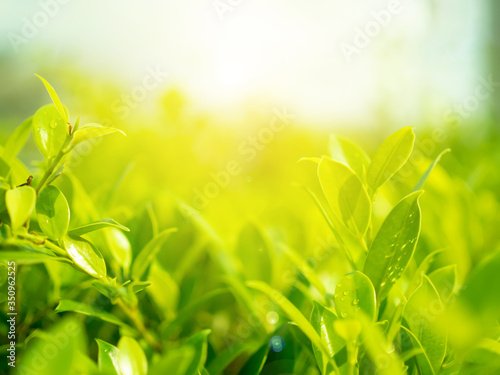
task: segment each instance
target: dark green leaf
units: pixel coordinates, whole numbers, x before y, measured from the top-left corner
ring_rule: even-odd
[[[378,304],[385,298],[393,285],[401,276],[411,259],[420,233],[420,210],[418,202],[418,198],[422,192],[418,191],[410,194],[399,202],[392,210],[384,221],[373,242],[369,250],[364,267],[364,273],[371,279],[377,293]]]
[[[80,237],[69,236],[67,235],[62,239],[62,243],[68,254],[78,267],[93,277],[103,279],[106,277],[106,264],[100,252],[95,247],[95,246],[88,241]]]

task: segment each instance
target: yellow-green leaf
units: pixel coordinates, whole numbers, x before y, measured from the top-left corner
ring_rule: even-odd
[[[368,168],[367,175],[367,180],[368,184],[371,188],[373,193],[402,167],[408,159],[412,151],[415,137],[412,127],[404,127],[387,138],[382,144],[376,152]]]
[[[33,117],[32,123],[34,140],[39,150],[45,157],[50,158],[55,156],[63,146],[68,136],[67,124],[56,108],[53,104],[49,104],[42,107],[37,111]]]
[[[35,206],[36,198],[36,192],[31,186],[21,186],[7,191],[5,197],[5,202],[10,219],[12,229],[15,230],[23,226],[30,217]]]
[[[127,135],[122,131],[115,128],[103,126],[99,124],[95,123],[90,123],[80,127],[74,132],[73,139],[70,146],[72,148],[76,146],[81,143],[94,138],[118,132],[124,135]]]
[[[351,231],[358,236],[363,235],[366,231],[370,222],[371,210],[371,203],[368,195],[359,177],[348,167],[341,163],[332,160],[328,158],[323,157],[318,166],[318,174],[321,186],[327,200],[334,213],[338,216]]]
[[[118,345],[118,349],[119,351],[118,356],[119,364],[121,375],[146,375],[148,370],[148,364],[147,359],[144,352],[141,347],[136,340],[128,336],[124,336],[119,340]]]
[[[66,125],[69,121],[69,119],[67,113],[58,96],[56,92],[50,84],[42,77],[36,74],[35,74],[42,82],[47,90],[57,110],[62,118]]]
[[[43,189],[38,196],[36,204],[36,209],[38,224],[42,230],[49,238],[59,240],[67,233],[70,219],[70,212],[68,203],[62,192],[56,187],[51,185]]]
[[[376,299],[374,287],[369,278],[360,271],[353,271],[343,276],[337,285],[334,297],[335,301],[335,305],[337,312],[341,318],[357,318],[361,310],[375,322],[376,306]]]
[[[95,246],[88,241],[80,237],[66,235],[62,240],[63,245],[68,254],[77,266],[90,275],[96,278],[106,278],[106,264],[100,252],[95,247]]]

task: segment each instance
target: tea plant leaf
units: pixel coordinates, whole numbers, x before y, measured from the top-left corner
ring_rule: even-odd
[[[208,337],[212,331],[209,329],[205,329],[205,330],[198,332],[189,338],[185,341],[184,345],[188,345],[192,346],[195,350],[195,355],[191,363],[186,372],[188,374],[195,374],[203,369],[207,358]]]
[[[377,373],[383,375],[388,375],[403,374],[403,363],[399,357],[393,349],[391,349],[392,344],[388,344],[383,333],[377,325],[372,323],[368,317],[364,317],[361,313],[357,320],[361,323],[362,329],[363,346],[365,347],[367,354],[371,361],[376,364]]]
[[[9,261],[15,261],[19,265],[28,265],[44,263],[44,262],[51,261],[70,262],[65,258],[54,256],[39,252],[18,250],[14,251],[8,251],[2,250],[0,253],[0,261],[5,263]]]
[[[147,243],[141,251],[135,260],[132,267],[132,275],[135,279],[140,280],[147,269],[156,256],[156,254],[160,251],[161,247],[166,240],[172,233],[178,230],[175,228],[170,228],[161,232]]]
[[[110,218],[105,218],[94,222],[83,225],[73,229],[68,232],[70,235],[79,236],[98,230],[105,228],[116,228],[128,232],[130,231],[130,229],[122,225],[116,221]]]
[[[169,273],[160,266],[158,262],[153,262],[151,266],[148,278],[152,285],[147,290],[147,291],[161,311],[167,322],[175,318],[178,305],[180,292],[177,283],[172,278]]]
[[[410,342],[413,348],[419,352],[415,357],[419,367],[421,373],[431,375],[435,374],[428,356],[427,355],[419,340],[412,331],[405,327],[401,326],[402,331],[401,340],[403,349],[409,350],[410,348],[409,344]]]
[[[129,241],[127,237],[122,231],[123,229],[120,230],[113,226],[108,229],[105,233],[106,242],[109,250],[113,256],[114,260],[125,270],[127,274],[131,264],[132,258],[132,249]]]
[[[281,246],[281,247],[285,253],[293,263],[309,282],[312,285],[317,289],[321,296],[326,295],[326,290],[317,273],[307,262],[307,261],[300,256],[296,251],[284,245]]]
[[[148,368],[148,364],[146,356],[140,345],[138,344],[136,340],[131,337],[123,336],[118,343],[118,359],[120,371],[121,375],[147,375]]]
[[[121,130],[115,128],[103,126],[99,124],[95,123],[92,123],[81,126],[74,132],[72,141],[70,145],[71,149],[84,142],[93,138],[94,138],[114,133],[118,132],[125,136],[126,134]]]
[[[328,374],[333,373],[334,369],[330,362],[329,358],[334,358],[341,371],[342,371],[347,358],[339,358],[338,355],[345,346],[344,341],[336,333],[333,326],[336,319],[338,319],[335,313],[316,301],[313,301],[313,309],[311,315],[310,321],[315,330],[328,349],[329,353],[328,357],[323,350],[317,346],[313,344],[313,350],[318,366],[320,369],[322,374]]]
[[[17,230],[25,224],[30,217],[35,206],[36,198],[36,192],[31,186],[21,186],[7,191],[5,197],[5,204],[10,218],[12,230]]]
[[[372,194],[401,168],[407,161],[412,151],[415,137],[412,127],[404,127],[391,135],[384,141],[376,152],[367,170],[367,181],[372,190]]]
[[[247,281],[246,285],[263,293],[276,303],[283,311],[301,330],[311,341],[315,345],[322,350],[325,355],[330,359],[330,351],[327,345],[323,342],[321,338],[314,328],[299,310],[285,297],[279,292],[263,282],[257,281]],[[333,359],[330,362],[336,369],[337,367]]]
[[[15,369],[11,373],[17,375],[31,374],[38,375],[72,374],[77,373],[83,368],[82,364],[78,353],[82,354],[85,343],[84,335],[85,329],[82,323],[76,319],[67,317],[58,322],[47,331],[36,331],[23,354],[23,359],[15,364]]]
[[[272,260],[268,242],[265,238],[263,233],[253,223],[249,223],[244,226],[239,235],[237,246],[237,253],[243,265],[243,273],[247,280],[260,280],[266,282],[270,282],[272,275]]]
[[[133,329],[112,314],[105,311],[99,310],[95,308],[84,303],[67,299],[61,299],[55,311],[60,313],[65,312],[74,312],[82,314],[88,316],[97,318],[101,320],[133,331]]]
[[[370,163],[369,158],[363,150],[355,144],[345,139],[344,139],[331,134],[329,145],[330,155],[333,160],[344,164],[350,167],[358,176],[362,181],[365,177],[365,175]]]
[[[452,150],[448,148],[448,149],[443,150],[435,159],[421,177],[415,186],[413,190],[414,191],[416,191],[421,190],[429,176],[432,171],[437,164],[440,160],[442,156],[451,151]]]
[[[416,246],[420,231],[420,211],[418,199],[422,191],[418,191],[410,194],[404,198],[396,205],[385,219],[370,248],[364,266],[364,272],[371,280],[375,288],[377,295],[378,303],[380,303],[387,295],[392,286],[401,276],[411,259]]]
[[[157,363],[153,365],[149,375],[164,375],[168,374],[185,375],[196,375],[199,373],[188,373],[188,369],[190,365],[193,361],[195,357],[196,353],[195,349],[189,345],[184,345],[180,347],[172,350],[167,351],[167,353],[163,355]]]
[[[68,136],[67,124],[54,105],[50,104],[42,107],[37,111],[33,117],[32,123],[33,131],[33,135],[36,145],[44,157],[49,158],[54,157],[64,145]]]
[[[39,193],[36,204],[36,211],[38,224],[42,230],[49,238],[59,240],[67,233],[70,219],[70,212],[68,203],[62,192],[56,186],[47,186]]]
[[[447,339],[445,335],[433,328],[432,324],[436,319],[444,310],[440,297],[432,283],[428,277],[424,275],[422,283],[409,298],[404,311],[403,316],[407,323],[409,328],[415,335],[424,350],[435,373],[439,370],[446,354]]]
[[[429,278],[436,289],[441,299],[444,303],[448,302],[454,293],[456,289],[457,275],[457,265],[450,265],[438,269],[429,274]]]
[[[363,235],[367,230],[371,214],[371,203],[368,195],[358,176],[348,167],[340,163],[327,158],[323,157],[318,166],[318,175],[322,189],[329,204],[335,214],[342,219],[345,225],[355,234],[359,237]]]
[[[63,119],[65,123],[69,123],[69,120],[67,112],[61,102],[56,92],[50,84],[42,77],[36,74],[35,74],[43,83],[49,94],[54,104],[54,105],[62,119]]]
[[[266,343],[265,345],[261,346],[261,348],[248,359],[242,369],[240,370],[239,375],[250,375],[261,374],[263,368],[267,359],[269,352],[269,345]]]
[[[24,120],[22,124],[16,128],[12,135],[9,138],[6,144],[2,154],[3,159],[10,165],[13,160],[17,155],[25,144],[32,128],[32,123],[33,117],[29,117],[28,119]]]
[[[217,356],[209,362],[206,369],[210,375],[218,375],[223,374],[225,369],[237,358],[242,355],[246,353],[251,353],[255,351],[260,346],[253,342],[245,342],[243,343],[239,343],[232,345],[222,352],[217,354]]]
[[[353,271],[343,276],[337,285],[334,296],[336,309],[341,318],[357,318],[361,309],[365,315],[374,321],[376,317],[376,301],[375,290],[369,278],[360,271]]]
[[[95,339],[98,345],[98,361],[99,371],[105,374],[112,375],[120,375],[119,362],[119,349],[113,345],[99,339]]]
[[[101,253],[97,250],[93,244],[86,240],[80,237],[66,235],[62,240],[62,243],[68,254],[78,267],[93,277],[104,279],[106,276],[106,265]]]

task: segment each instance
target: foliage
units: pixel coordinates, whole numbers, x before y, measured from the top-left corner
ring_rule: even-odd
[[[329,156],[307,159],[315,174],[303,186],[312,199],[306,205],[316,205],[333,236],[329,248],[320,254],[307,254],[303,243],[257,221],[245,223],[235,241],[224,239],[205,217],[173,194],[163,192],[149,205],[128,207],[129,216],[112,207],[123,177],[100,197],[90,196],[68,166],[74,153],[85,143],[122,130],[93,123],[82,125],[70,122],[70,114],[48,82],[40,77],[54,103],[42,107],[15,131],[0,151],[0,259],[2,263],[2,283],[6,287],[7,262],[15,261],[17,266],[17,349],[21,359],[13,373],[46,374],[266,374],[285,373],[335,375],[374,374],[493,374],[500,371],[499,317],[500,255],[497,248],[471,262],[465,252],[436,248],[436,236],[452,243],[462,235],[457,226],[451,236],[447,224],[455,219],[442,209],[474,197],[456,187],[437,163],[446,150],[427,164],[413,184],[408,180],[386,187],[411,158],[415,140],[413,128],[406,127],[389,136],[370,158],[355,143],[332,136]],[[43,159],[32,172],[17,158],[30,133]],[[122,224],[106,215],[112,211],[127,220]],[[304,215],[304,232],[317,225]],[[427,212],[435,228],[425,227]]]

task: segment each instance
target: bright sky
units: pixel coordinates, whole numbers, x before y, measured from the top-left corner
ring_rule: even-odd
[[[338,0],[202,0],[181,1],[154,0],[148,1],[41,0],[20,2],[6,1],[0,2],[0,48],[12,52],[12,36],[26,36],[27,22],[42,25],[17,48],[21,57],[41,48],[57,56],[68,54],[83,62],[90,71],[107,71],[131,87],[143,78],[148,68],[158,66],[170,73],[163,83],[167,86],[180,87],[198,107],[215,111],[238,111],[249,102],[291,107],[304,121],[319,122],[342,121],[370,125],[382,108],[388,118],[410,125],[420,120],[423,112],[439,114],[454,101],[459,101],[470,93],[480,76],[478,56],[482,56],[482,37],[486,23],[482,2],[471,0],[410,1]]]

